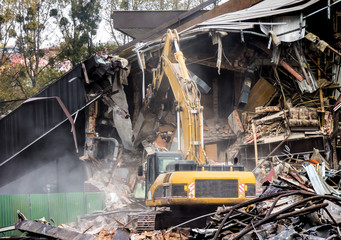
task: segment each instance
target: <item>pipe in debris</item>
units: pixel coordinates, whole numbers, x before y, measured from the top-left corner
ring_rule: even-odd
[[[186,224],[197,220],[202,218],[211,216],[215,214],[215,212],[211,213],[210,213],[200,216],[197,217],[189,220],[177,225],[172,227],[165,232],[168,233],[174,229]]]
[[[298,59],[299,64],[304,76],[305,76],[305,79],[309,82],[307,83],[312,84],[310,77],[309,77],[305,68],[303,65],[304,64],[299,52],[297,47],[296,44],[293,44],[294,51],[296,55],[296,56]]]
[[[94,139],[102,141],[111,142],[113,142],[115,146],[114,149],[114,157],[113,161],[116,161],[117,160],[118,150],[119,143],[118,143],[117,139],[113,138],[103,137],[94,137]]]
[[[308,54],[305,55],[309,57],[309,58],[319,70],[321,72],[324,74],[327,80],[332,81],[325,71],[323,70],[318,62],[319,62],[319,59],[317,63],[313,58],[313,57]]]
[[[270,208],[267,212],[265,217],[268,217],[271,213],[276,205],[280,198],[284,197],[285,196],[281,195],[277,197]]]
[[[302,208],[302,209],[287,213],[280,215],[273,220],[278,220],[289,217],[292,217],[296,215],[300,215],[302,214],[316,211],[322,208],[326,208],[329,204],[327,202],[325,203],[318,204],[308,207]]]
[[[177,146],[179,152],[181,149],[181,144],[180,140],[181,136],[180,133],[181,135],[180,126],[180,109],[178,109],[177,114],[177,131],[178,137],[177,142],[178,140],[177,144],[178,142]]]
[[[303,19],[305,19],[319,12],[331,7],[332,6],[336,4],[341,2],[341,0],[339,0],[331,4],[329,4],[326,6],[307,15],[308,16],[303,17]]]
[[[259,216],[252,214],[251,214],[247,212],[242,211],[237,209],[234,209],[234,211],[239,213],[242,214],[249,216],[253,218],[261,218]]]
[[[245,207],[249,205],[264,201],[278,196],[281,195],[281,197],[292,195],[301,194],[303,195],[316,196],[316,194],[304,191],[299,191],[295,190],[297,191],[287,191],[274,193],[267,196],[261,197],[242,203],[236,205],[227,209],[226,209],[219,211],[218,210],[218,214],[223,214],[228,212],[228,214],[226,214],[224,218],[220,224],[216,233],[213,239],[214,240],[216,240],[227,219],[231,216],[232,212],[239,208]]]
[[[139,66],[142,72],[142,102],[144,101],[145,97],[145,75],[144,68],[142,62],[142,61],[139,50],[137,49],[135,50],[138,61]]]
[[[324,209],[327,214],[331,219],[335,225],[339,225],[338,224],[335,220],[333,216],[331,214],[327,208],[324,208]]]
[[[230,217],[234,210],[232,209],[234,208],[230,209],[229,213],[225,215],[225,216],[218,228],[216,233],[215,234],[213,238],[213,240],[215,240],[219,237],[218,236],[220,233],[227,219]]]
[[[257,227],[268,222],[272,220],[277,220],[296,215],[297,214],[302,214],[310,211],[315,210],[326,207],[329,203],[323,203],[315,205],[310,207],[306,207],[300,210],[292,212],[288,212],[290,210],[296,207],[309,201],[320,199],[328,198],[331,196],[320,195],[317,195],[310,197],[298,202],[296,202],[285,208],[273,214],[268,217],[266,217],[258,222],[254,224],[254,227]],[[239,239],[253,229],[253,227],[248,227],[250,228],[243,229],[238,235],[233,238],[235,240]],[[341,199],[339,198],[338,199],[339,202]]]
[[[283,60],[280,60],[280,65],[284,68],[296,78],[297,80],[302,81],[305,79],[297,72],[287,63]]]
[[[309,192],[300,190],[291,190],[287,191],[277,192],[263,197],[259,197],[246,202],[235,205],[232,207],[218,211],[218,214],[224,214],[228,212],[232,209],[237,209],[248,206],[249,205],[264,201],[278,196],[281,195],[285,195],[285,196],[301,194],[302,195],[314,196],[317,194]]]

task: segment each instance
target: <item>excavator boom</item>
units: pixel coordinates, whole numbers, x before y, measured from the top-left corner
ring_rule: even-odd
[[[185,159],[193,160],[198,164],[206,164],[206,155],[204,150],[203,129],[203,108],[200,103],[200,92],[195,81],[191,79],[190,75],[185,63],[185,58],[179,48],[179,37],[176,30],[168,30],[166,36],[165,43],[158,67],[153,76],[153,89],[156,93],[161,86],[161,84],[165,78],[169,83],[177,103],[176,112],[177,110],[177,121],[178,139],[183,135],[183,141],[184,149],[181,149],[181,142],[178,140],[178,151],[182,151]]]
[[[184,205],[187,209],[192,209],[195,214],[199,213],[201,209],[211,210],[218,205],[230,205],[240,203],[254,198],[256,193],[256,181],[252,172],[244,172],[242,166],[228,165],[208,165],[204,148],[203,127],[203,108],[200,103],[200,92],[195,81],[191,79],[190,75],[185,63],[185,59],[179,47],[179,37],[176,30],[168,30],[165,39],[165,44],[156,69],[153,73],[153,92],[154,100],[163,95],[168,90],[164,88],[170,87],[172,91],[176,102],[177,120],[177,129],[178,137],[182,142],[178,141],[178,152],[158,152],[152,153],[147,156],[146,180],[146,206],[163,207],[167,206],[178,210],[181,215]]]

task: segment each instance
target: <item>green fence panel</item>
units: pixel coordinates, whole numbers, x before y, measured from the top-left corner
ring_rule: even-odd
[[[12,218],[16,220],[14,221],[15,223],[18,219],[17,210],[18,210],[23,214],[24,214],[26,218],[30,219],[31,215],[30,214],[30,202],[29,195],[25,194],[18,194],[16,195],[11,195],[12,208],[11,212],[12,214]]]
[[[66,194],[66,198],[68,217],[68,221],[66,222],[76,222],[77,220],[77,216],[81,216],[85,214],[85,202],[84,193],[68,193]]]
[[[41,219],[41,218],[45,217],[45,218],[48,222],[50,218],[48,200],[48,195],[46,194],[32,194],[30,195],[31,211],[31,220]]]
[[[30,200],[29,195],[25,194],[19,194],[17,195],[12,195],[11,198],[12,196],[11,202],[12,200],[12,215],[14,222],[17,222],[18,221],[18,217],[17,210],[19,210],[27,219],[31,219],[30,202]],[[16,231],[8,232],[9,235],[20,235],[23,233],[17,230]]]
[[[20,210],[28,219],[32,220],[39,219],[44,217],[49,223],[52,217],[57,225],[64,223],[74,222],[77,220],[77,216],[81,216],[88,213],[92,213],[94,211],[104,209],[105,199],[105,193],[86,193],[80,192],[78,193],[63,193],[41,194],[34,194],[0,195],[0,227],[13,225],[18,221],[17,210]],[[0,233],[0,237],[5,236],[17,236],[23,233],[19,231],[11,231],[4,233]]]
[[[50,216],[55,222],[58,225],[63,223],[67,223],[68,219],[67,207],[66,202],[66,195],[61,193],[51,193],[53,194],[48,194],[48,200]]]
[[[12,225],[13,223],[12,215],[11,213],[12,209],[11,200],[11,196],[7,195],[0,195],[0,226],[5,226]]]
[[[16,222],[18,218],[14,219],[13,220],[12,209],[12,205],[11,196],[7,195],[0,195],[0,226],[8,226],[12,225]],[[11,235],[11,232],[8,232],[4,233],[0,233],[0,237],[6,237]]]
[[[19,194],[17,195],[1,195],[0,198],[0,221],[1,225],[0,226],[7,226],[14,225],[18,220],[17,210],[19,210],[25,217],[30,218],[29,196],[25,194]],[[22,233],[19,231],[10,231],[12,232],[7,232],[0,235],[1,236],[5,236],[18,235]]]
[[[103,210],[105,205],[105,194],[103,193],[85,193],[86,203],[86,213],[89,214],[97,210]]]

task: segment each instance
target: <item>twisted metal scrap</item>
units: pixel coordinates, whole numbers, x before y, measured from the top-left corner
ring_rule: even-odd
[[[256,220],[246,226],[246,227],[231,239],[235,240],[239,239],[246,234],[259,226],[268,222],[303,214],[319,210],[319,209],[328,207],[328,203],[320,203],[298,210],[293,210],[293,209],[310,201],[322,202],[323,200],[327,200],[331,201],[340,206],[341,206],[341,198],[329,195],[320,195],[313,193],[305,191],[282,191],[267,196],[261,197],[239,204],[223,210],[219,211],[218,214],[226,214],[224,218],[220,224],[214,236],[213,240],[216,240],[221,232],[222,229],[226,222],[231,216],[235,212],[242,213],[238,209],[254,204],[259,203],[266,200],[275,198],[274,202],[266,214],[265,217],[259,220]],[[302,195],[306,197],[306,198],[300,201],[296,202],[285,208],[275,213],[271,214],[276,205],[280,198],[286,197],[292,195]],[[335,220],[333,219],[328,211],[326,211],[331,218],[335,224]],[[258,215],[257,218],[261,218]]]

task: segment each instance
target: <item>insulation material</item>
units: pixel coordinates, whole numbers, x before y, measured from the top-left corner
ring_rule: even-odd
[[[121,111],[114,106],[112,106],[113,112],[113,118],[116,128],[124,146],[127,149],[132,149],[132,127],[131,120],[129,116],[130,115],[122,116]],[[118,79],[116,74],[116,78],[114,82],[113,81],[112,92],[115,93],[111,97],[112,100],[116,103],[118,107],[124,111],[126,113],[128,113],[128,105],[123,85],[124,81],[120,78],[119,77]]]
[[[212,35],[212,44],[214,45],[218,44],[218,51],[216,67],[218,68],[218,73],[220,76],[220,71],[222,60],[223,49],[222,42],[222,37],[226,36],[228,34],[224,32],[213,32]]]

